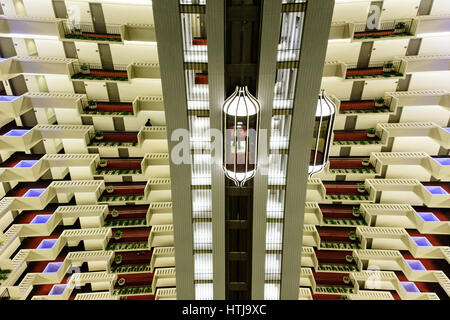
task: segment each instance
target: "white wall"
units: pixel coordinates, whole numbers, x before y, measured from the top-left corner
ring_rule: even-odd
[[[450,71],[435,71],[431,72],[427,72],[415,73],[412,75],[411,80],[409,87],[409,91],[415,90],[428,89],[443,89],[450,90]]]
[[[51,18],[55,18],[52,2],[51,0],[22,0],[23,3],[27,14],[27,16],[34,17]]]
[[[157,45],[130,45],[114,44],[110,44],[110,49],[112,57],[114,64],[123,65],[127,65],[133,62],[139,62],[156,63],[158,62],[157,49]]]
[[[381,80],[373,80],[365,81],[365,84],[362,96],[362,99],[369,98],[379,97],[384,96],[385,92],[389,92],[396,91],[396,88],[399,80],[397,79],[383,79]]]
[[[86,82],[84,83],[85,85],[86,93],[89,99],[108,101],[109,100],[107,90],[106,83],[102,82]]]
[[[450,1],[448,0],[434,0],[433,5],[431,10],[430,15],[446,15],[450,14]]]
[[[418,136],[414,137],[395,137],[394,142],[392,148],[392,152],[416,152],[419,150],[433,156],[437,155],[440,147],[438,143],[434,142],[431,138],[424,136]]]
[[[13,42],[15,50],[16,50],[17,56],[28,56],[28,52],[27,47],[25,43],[25,39],[23,38],[11,38]]]
[[[100,54],[99,53],[98,45],[97,43],[85,42],[75,42],[75,45],[77,50],[78,58],[80,62],[90,63],[101,64]]]
[[[61,92],[74,93],[74,91],[72,83],[67,75],[47,75],[45,76],[49,92]]]
[[[381,17],[381,21],[386,20],[392,20],[399,19],[412,18],[416,17],[419,6],[421,0],[384,0],[383,3]]]
[[[51,40],[35,39],[35,43],[38,51],[38,56],[43,57],[49,57],[66,58],[63,45],[63,42],[62,42],[58,40]]]
[[[368,16],[370,4],[371,1],[367,0],[354,0],[347,3],[336,3],[334,9],[332,21],[335,22],[339,21],[340,22],[365,22]]]
[[[450,51],[450,37],[448,36],[446,37],[438,37],[422,38],[422,39],[419,51],[419,55],[433,55],[448,54]],[[449,3],[450,5],[450,0]]]
[[[0,3],[1,4],[4,15],[8,16],[12,16],[12,17],[16,16],[16,12],[13,1],[11,0],[2,0]]]
[[[132,101],[138,96],[161,96],[162,94],[161,82],[160,79],[133,79],[128,83],[122,82],[118,82],[119,93],[121,101]]]
[[[145,6],[139,5],[131,5],[111,4],[106,3],[102,4],[103,12],[106,24],[122,24],[126,23],[147,24],[153,24],[153,17],[152,6],[146,5]]]
[[[372,62],[376,62],[390,60],[397,56],[406,56],[406,51],[408,47],[409,39],[397,39],[395,40],[380,40],[374,41],[372,52],[370,60]]]
[[[448,120],[449,122],[450,113],[449,111],[440,106],[428,105],[430,106],[413,106],[403,107],[402,113],[401,115],[400,122],[414,122],[431,121],[443,127],[447,126]]]
[[[92,23],[92,17],[90,11],[89,3],[87,2],[73,1],[66,0],[65,2],[66,4],[66,8],[68,12],[69,17],[73,16],[69,13],[74,12],[79,12],[80,23]]]
[[[326,57],[325,61],[338,60],[348,64],[357,63],[361,47],[362,42],[355,42],[351,43],[329,43],[327,48]]]
[[[325,90],[329,93],[332,94],[338,98],[342,100],[349,100],[350,98],[353,82],[344,80],[342,78],[332,77],[328,77],[326,78],[322,78],[322,83],[321,88]]]

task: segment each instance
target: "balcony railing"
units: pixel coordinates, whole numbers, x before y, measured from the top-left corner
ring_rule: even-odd
[[[355,65],[348,65],[346,75],[346,79],[361,78],[368,78],[387,77],[385,78],[394,77],[399,77],[403,76],[405,67],[402,61],[398,60],[396,61],[392,61],[378,62],[370,64],[367,68],[359,68]]]
[[[371,30],[367,30],[365,23],[358,24],[354,24],[354,39],[367,39],[387,37],[412,36],[414,31],[417,27],[417,20],[410,20],[408,21],[387,21],[381,23],[378,29]]]
[[[69,39],[84,40],[105,41],[122,42],[121,33],[121,25],[106,25],[106,29],[107,33],[97,33],[93,24],[73,24],[68,21],[64,21],[62,25],[63,30],[65,38]]]
[[[114,70],[104,70],[102,64],[86,63],[75,62],[71,65],[72,71],[71,69],[72,79],[100,80],[128,81],[128,65],[114,65]]]

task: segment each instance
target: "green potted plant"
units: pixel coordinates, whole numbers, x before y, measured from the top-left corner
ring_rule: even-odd
[[[360,215],[360,209],[357,207],[353,207],[352,211],[352,215],[355,217],[359,217]]]
[[[114,234],[114,238],[115,240],[119,240],[121,239],[122,231],[118,230],[117,231],[116,230]]]
[[[82,63],[80,67],[80,72],[83,74],[89,74],[90,72],[90,68],[88,64],[86,63]]]
[[[395,33],[404,33],[406,30],[406,26],[405,22],[399,22],[395,24]]]
[[[393,71],[393,62],[391,61],[387,61],[389,62],[385,62],[383,66],[383,73],[389,73]]]
[[[378,107],[383,107],[385,105],[385,101],[384,98],[380,98],[382,97],[375,99],[375,106]]]
[[[99,163],[99,167],[103,167],[102,168],[107,166],[108,163],[107,160],[103,159],[101,159]]]
[[[101,131],[96,131],[95,134],[95,139],[98,140],[102,140],[103,138],[103,132]]]
[[[97,104],[96,101],[92,100],[88,100],[88,108],[91,109],[95,109],[97,108]]]
[[[364,158],[362,161],[362,165],[365,166],[369,166],[370,162],[369,163],[369,158]]]
[[[106,189],[107,193],[112,193],[114,191],[114,187],[110,185],[109,187],[108,185]]]
[[[366,191],[366,188],[364,183],[359,183],[357,186],[357,188],[358,192],[363,193]]]
[[[371,138],[375,138],[376,134],[376,129],[374,128],[371,128],[367,129],[367,137]]]

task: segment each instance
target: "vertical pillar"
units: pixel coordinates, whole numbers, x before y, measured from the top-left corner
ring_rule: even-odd
[[[281,276],[281,291],[280,298],[292,300],[298,299],[303,230],[304,214],[309,164],[315,115],[320,88],[334,4],[334,0],[309,0],[307,4],[300,55],[300,61],[297,79],[297,87],[295,93],[289,149],[289,156],[287,170],[285,206]]]
[[[174,164],[171,152],[178,141],[171,141],[171,134],[178,129],[185,129],[188,133],[187,101],[185,83],[181,25],[178,0],[153,0],[153,6],[154,20],[157,43],[164,103],[169,151],[174,232],[175,254],[175,261],[177,269],[176,285],[177,291],[177,299],[195,299],[194,279],[193,238],[192,211],[192,199],[190,190],[191,182],[191,169],[190,164]]]

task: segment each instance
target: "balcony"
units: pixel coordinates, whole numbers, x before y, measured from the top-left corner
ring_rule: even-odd
[[[105,219],[105,226],[110,226],[114,227],[119,226],[139,226],[146,225],[147,221],[147,216],[149,209],[149,205],[136,205],[134,206],[109,206],[109,211],[107,216]]]
[[[369,162],[369,158],[329,158],[329,172],[336,174],[369,174],[376,173],[374,166]]]
[[[335,272],[347,272],[358,271],[359,267],[353,255],[353,251],[343,251],[321,250],[315,250],[315,255],[318,262],[318,266],[316,271]]]
[[[152,268],[151,263],[153,252],[152,250],[144,250],[142,251],[133,251],[116,253],[114,260],[111,265],[111,272],[116,273],[143,272],[150,272]]]
[[[372,41],[374,39],[382,39],[384,40],[393,38],[397,38],[414,37],[418,25],[418,21],[414,19],[411,19],[403,21],[383,21],[378,29],[372,30],[367,30],[366,23],[355,24],[351,24],[350,28],[353,28],[354,31],[352,40]]]
[[[376,133],[375,128],[370,128],[366,130],[356,130],[352,131],[336,130],[333,133],[334,138],[333,141],[333,145],[362,145],[381,144],[381,139]]]
[[[113,229],[113,236],[108,243],[105,250],[121,251],[138,250],[147,250],[151,228],[145,228],[140,227],[136,228],[131,228]]]
[[[73,62],[69,67],[70,75],[72,80],[85,80],[87,81],[92,80],[97,81],[95,80],[103,81],[107,80],[112,81],[129,81],[128,71],[131,67],[131,64],[129,67],[124,65],[115,65],[113,70],[104,70],[101,64]]]
[[[131,182],[127,183],[106,183],[105,186],[106,187],[98,201],[101,202],[132,202],[144,200],[145,191],[146,187],[146,183],[138,182]]]
[[[142,174],[142,169],[141,165],[143,158],[127,158],[123,159],[111,158],[102,158],[97,168],[96,173],[102,175],[112,175],[135,174]]]
[[[386,101],[382,98],[375,98],[377,99],[369,100],[347,101],[341,101],[339,111],[340,114],[349,114],[370,113],[385,113],[390,112],[390,106],[386,105]]]
[[[83,107],[84,111],[83,114],[92,115],[134,115],[133,103],[121,102],[108,102],[89,100],[87,101],[83,101]]]
[[[320,249],[339,250],[360,249],[361,247],[360,241],[357,237],[355,228],[347,228],[341,227],[337,228],[333,227],[326,227],[322,226],[316,228],[320,238]]]
[[[347,65],[347,69],[345,75],[345,79],[368,79],[366,78],[375,79],[398,78],[404,78],[407,65],[405,60],[399,60],[395,61],[378,62],[370,63],[368,67],[364,68],[357,68],[356,65]]]
[[[101,147],[106,146],[111,147],[120,146],[125,147],[136,146],[138,143],[138,132],[107,132],[97,131],[95,134],[95,138],[90,142],[89,146],[96,146]]]
[[[322,182],[326,190],[326,194],[325,199],[336,201],[369,201],[370,195],[364,184],[365,183],[347,182]]]
[[[319,205],[323,218],[323,223],[329,226],[355,225],[367,225],[361,212],[359,206],[349,205],[330,205],[321,204]]]
[[[84,23],[80,24],[72,24],[67,20],[57,22],[60,35],[61,39],[68,39],[76,41],[83,41],[106,42],[116,42],[122,43],[122,36],[124,33],[125,27],[120,25],[106,25],[106,33],[102,33],[96,32],[94,24],[88,24]]]
[[[152,285],[154,274],[152,273],[137,273],[133,274],[117,274],[117,280],[114,285],[113,292],[114,295],[124,296],[133,295],[153,295]]]

